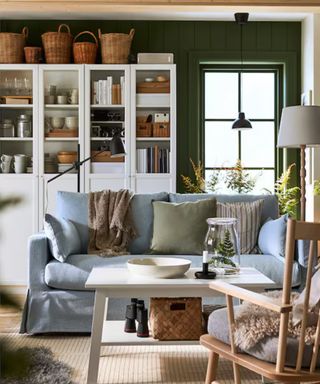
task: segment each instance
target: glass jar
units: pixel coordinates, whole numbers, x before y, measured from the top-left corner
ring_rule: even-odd
[[[224,268],[226,273],[237,273],[240,269],[240,262],[239,241],[236,229],[237,218],[207,218],[208,229],[205,241],[205,250],[207,250],[209,254],[209,262],[214,268]]]
[[[0,123],[0,137],[14,137],[15,135],[15,127],[12,119],[5,119],[1,122]]]

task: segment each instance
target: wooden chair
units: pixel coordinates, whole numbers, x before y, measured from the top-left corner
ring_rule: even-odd
[[[269,379],[283,383],[292,383],[313,382],[320,383],[320,371],[316,371],[320,338],[320,315],[318,319],[310,366],[301,368],[305,345],[305,336],[309,306],[311,282],[313,271],[313,264],[317,241],[320,240],[320,223],[299,222],[292,220],[288,220],[287,229],[286,254],[283,284],[282,305],[276,304],[273,299],[224,282],[214,281],[209,287],[226,295],[230,341],[230,345],[223,343],[216,338],[207,334],[202,336],[200,340],[201,344],[209,350],[209,358],[205,383],[209,384],[216,379],[219,356],[233,362],[234,384],[241,384],[240,367],[244,367]],[[235,322],[233,303],[233,298],[244,300],[276,312],[280,314],[280,326],[276,364],[265,362],[245,353],[239,353],[234,343],[233,330]],[[289,315],[292,310],[291,299],[291,286],[295,244],[296,239],[310,240],[309,256],[301,328],[301,336],[299,340],[296,364],[295,368],[286,366],[287,333],[288,329]]]

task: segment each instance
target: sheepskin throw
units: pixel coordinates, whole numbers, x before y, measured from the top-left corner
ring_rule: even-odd
[[[234,339],[237,346],[238,347],[243,350],[248,350],[254,347],[266,337],[279,337],[280,316],[278,313],[261,307],[254,304],[245,302],[240,306],[235,319]],[[318,311],[315,310],[309,313],[305,339],[306,344],[313,344],[316,328]],[[301,323],[294,325],[292,321],[292,314],[289,321],[288,334],[289,337],[298,338],[300,337]],[[277,303],[281,304],[282,296],[282,291],[268,292],[265,296],[273,297]],[[295,302],[300,295],[296,293],[292,293],[292,301],[294,306]]]
[[[104,191],[89,193],[88,217],[89,231],[89,237],[88,254],[97,254],[101,256],[107,257],[119,255],[128,254],[127,247],[129,240],[135,237],[135,232],[131,215],[130,206],[130,202],[132,195],[128,190],[121,190],[117,192],[109,190],[102,190]]]

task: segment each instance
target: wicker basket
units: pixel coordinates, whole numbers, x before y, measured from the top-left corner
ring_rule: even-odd
[[[98,41],[96,37],[92,32],[88,31],[84,31],[82,32],[81,32],[74,38],[73,43],[73,50],[74,62],[77,64],[93,64],[96,62],[96,58],[98,46]],[[95,42],[96,43],[88,42],[76,42],[76,39],[80,36],[85,34],[89,34],[94,38]]]
[[[170,123],[153,123],[153,136],[156,137],[170,137]]]
[[[25,59],[26,63],[33,64],[37,64],[41,62],[42,58],[42,48],[40,47],[24,47]]]
[[[100,28],[98,31],[101,47],[102,63],[107,64],[124,64],[128,63],[128,57],[130,53],[131,46],[132,40],[134,36],[135,30],[131,29],[129,34],[117,33],[110,33],[102,34]]]
[[[24,48],[28,34],[28,29],[26,26],[22,29],[22,33],[18,33],[0,32],[0,64],[4,64],[23,63],[24,59]]]
[[[151,334],[155,339],[162,340],[198,340],[203,332],[202,325],[202,303],[201,298],[150,298],[150,318],[149,316]]]
[[[136,137],[152,137],[152,123],[138,123],[137,121],[136,128]]]
[[[46,63],[51,64],[66,64],[70,63],[71,59],[72,45],[73,38],[70,32],[69,26],[65,24],[61,24],[58,29],[58,32],[47,32],[41,35],[44,48]],[[64,32],[61,31],[63,27],[68,31]]]

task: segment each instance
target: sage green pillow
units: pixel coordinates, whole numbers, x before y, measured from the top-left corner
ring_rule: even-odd
[[[154,218],[153,235],[151,247],[151,253],[156,254],[197,254],[201,255],[204,247],[204,242],[208,227],[206,221],[207,218],[216,216],[216,200],[212,198],[201,200],[194,202],[172,203],[156,201],[153,202]]]

